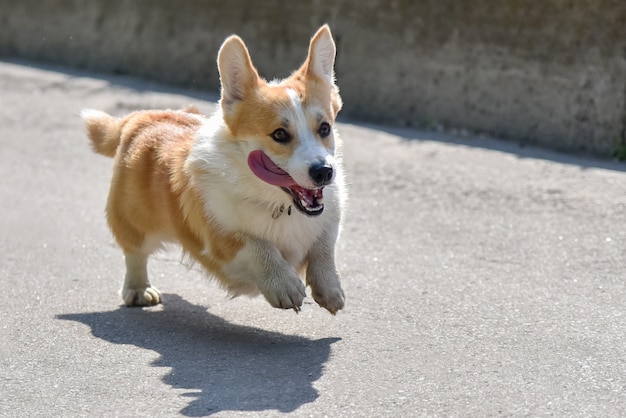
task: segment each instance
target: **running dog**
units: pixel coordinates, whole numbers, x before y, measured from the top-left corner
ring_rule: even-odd
[[[125,257],[126,272],[121,294],[126,305],[154,305],[161,302],[161,293],[148,281],[147,258],[166,243],[178,242],[186,254],[199,263],[234,296],[263,294],[271,306],[300,311],[305,295],[305,283],[310,287],[313,300],[333,314],[344,307],[344,295],[335,261],[335,250],[345,198],[339,138],[335,129],[335,120],[342,104],[334,75],[335,45],[329,28],[326,24],[311,38],[307,60],[287,79],[269,82],[260,77],[241,38],[233,34],[220,47],[217,61],[221,83],[221,97],[217,111],[210,117],[204,117],[194,109],[175,111],[147,110],[116,118],[97,110],[84,109],[81,113],[95,152],[114,158],[113,172],[106,210],[108,224]]]

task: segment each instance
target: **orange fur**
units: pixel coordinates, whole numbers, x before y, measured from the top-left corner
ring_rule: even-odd
[[[140,250],[150,234],[173,236],[196,260],[216,271],[214,259],[223,262],[231,260],[241,247],[241,241],[221,231],[214,221],[205,216],[198,193],[190,183],[189,175],[184,172],[184,162],[189,153],[196,132],[202,121],[183,112],[163,111],[144,111],[134,113],[120,120],[113,126],[108,118],[86,120],[89,134],[97,149],[101,149],[100,141],[107,140],[105,136],[92,133],[101,131],[97,128],[105,122],[114,132],[121,132],[119,139],[119,150],[116,156],[110,192],[107,204],[107,220],[118,243],[124,251],[132,253]],[[209,258],[202,254],[204,248],[213,248]],[[221,242],[220,246],[210,246],[210,242]]]

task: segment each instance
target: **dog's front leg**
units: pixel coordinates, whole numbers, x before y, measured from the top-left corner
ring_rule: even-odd
[[[236,281],[253,282],[273,307],[285,309],[294,309],[297,313],[302,305],[305,294],[305,286],[298,276],[294,267],[285,260],[278,249],[270,243],[259,239],[248,237],[244,245],[238,252],[232,261],[225,266],[224,272]]]
[[[311,248],[307,258],[308,264],[306,276],[307,284],[311,287],[313,299],[321,306],[325,308],[334,315],[338,311],[344,307],[345,297],[340,282],[340,276],[335,264],[335,244],[338,233],[338,227],[324,232]]]

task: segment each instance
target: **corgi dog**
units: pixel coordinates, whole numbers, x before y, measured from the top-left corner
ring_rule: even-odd
[[[268,82],[260,77],[241,38],[235,35],[228,37],[221,46],[217,60],[221,84],[221,96],[218,109],[211,117],[205,117],[192,108],[179,111],[145,110],[118,119],[100,111],[87,109],[81,113],[95,152],[114,158],[113,172],[106,210],[108,224],[125,257],[126,269],[121,295],[126,305],[154,305],[161,302],[161,293],[148,281],[147,266],[148,257],[169,242],[177,242],[191,259],[199,263],[225,287],[232,296],[262,294],[273,307],[300,311],[307,284],[315,301],[333,315],[344,307],[344,295],[335,261],[335,249],[345,197],[339,138],[334,123],[342,104],[334,74],[335,46],[329,27],[324,24],[311,39],[307,58],[303,65],[286,79]]]

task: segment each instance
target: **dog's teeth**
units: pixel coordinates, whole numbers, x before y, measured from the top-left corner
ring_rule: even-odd
[[[309,205],[308,204],[304,199],[300,199],[300,201],[301,205],[305,208],[308,208]]]

